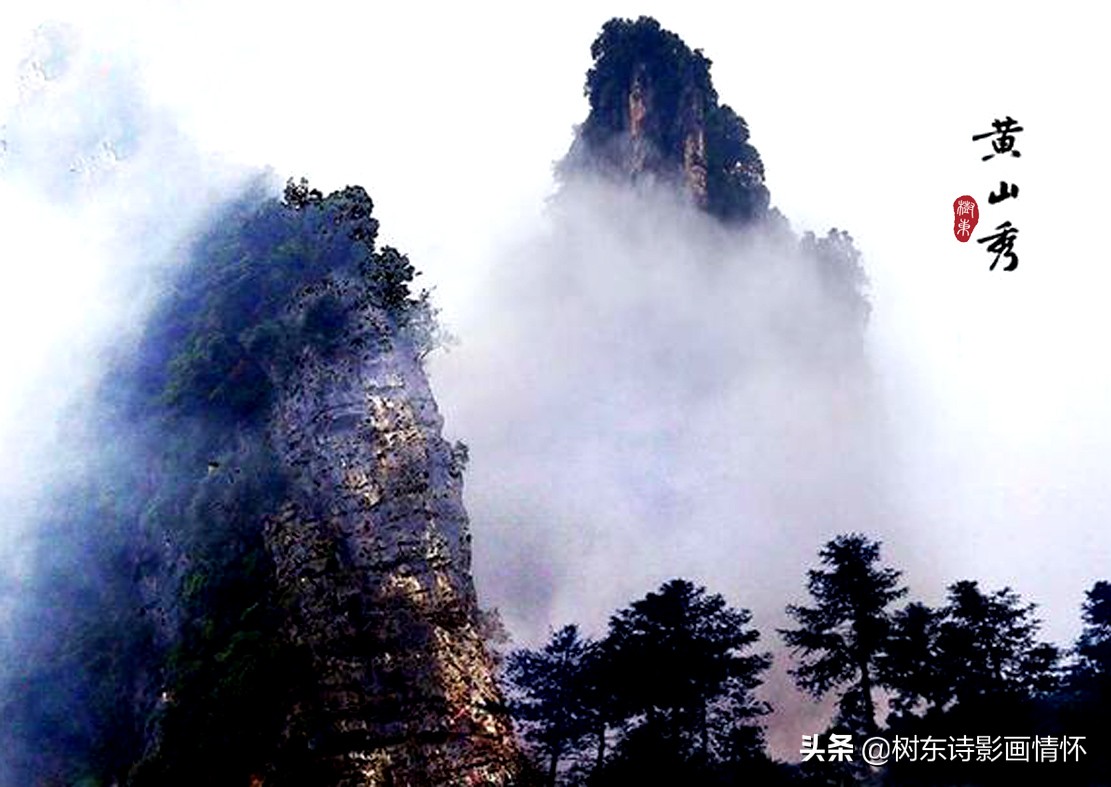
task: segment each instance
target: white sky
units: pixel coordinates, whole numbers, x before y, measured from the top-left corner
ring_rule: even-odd
[[[1111,454],[1111,377],[1105,345],[1111,313],[1104,303],[1111,278],[1102,234],[1111,172],[1101,139],[1111,123],[1103,86],[1109,67],[1104,28],[1083,3],[906,5],[887,3],[565,3],[540,9],[524,4],[182,3],[37,4],[5,9],[0,35],[0,110],[18,100],[14,72],[33,27],[44,20],[73,20],[91,45],[131,52],[155,105],[169,113],[201,149],[239,165],[272,167],[282,176],[304,174],[325,190],[359,182],[373,195],[385,240],[404,249],[437,289],[449,323],[466,317],[468,286],[488,259],[534,219],[552,188],[551,164],[563,155],[587,107],[581,91],[591,42],[606,18],[649,14],[711,57],[716,89],[747,121],[764,161],[773,201],[799,229],[846,228],[864,253],[875,305],[869,340],[896,434],[905,532],[915,533],[886,556],[892,565],[931,568],[906,575],[916,595],[937,603],[944,584],[970,576],[989,589],[1008,583],[1043,607],[1047,635],[1063,642],[1075,636],[1083,590],[1111,573],[1111,494],[1103,464]],[[80,322],[84,288],[104,272],[82,255],[42,198],[0,189],[0,239],[24,238],[23,247],[4,244],[0,293],[0,401],[1,469],[19,467],[12,421],[32,375]],[[1017,272],[992,271],[982,245],[957,243],[952,236],[952,200],[965,192],[976,196],[985,212],[976,236],[1006,218],[1019,228]],[[987,143],[969,139],[1009,113],[1026,129],[1017,139],[1023,157],[980,161]],[[1021,186],[1019,199],[989,206],[985,197],[1001,178]],[[44,338],[19,329],[43,312],[59,315]]]

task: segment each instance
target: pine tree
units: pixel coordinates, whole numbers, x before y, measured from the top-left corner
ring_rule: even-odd
[[[1082,609],[1083,629],[1072,652],[1074,660],[1069,671],[1063,714],[1063,728],[1070,734],[1084,734],[1088,730],[1105,729],[1108,704],[1111,699],[1111,583],[1102,580],[1095,583],[1087,593]],[[1111,755],[1104,746],[1089,746],[1087,758],[1082,767],[1090,780],[1085,783],[1098,784],[1111,772]]]
[[[937,639],[941,621],[939,612],[920,602],[912,602],[894,614],[892,621],[892,632],[885,652],[880,659],[881,682],[892,691],[890,703],[893,712],[907,716],[920,709],[925,717],[937,716],[952,699],[951,677],[941,665],[937,648]]]
[[[512,652],[507,661],[507,673],[510,684],[510,710],[522,725],[524,738],[544,762],[548,785],[555,785],[562,760],[579,750],[586,736],[594,730],[593,716],[586,702],[588,698],[583,680],[587,657],[594,644],[583,638],[576,625],[567,625],[553,633],[546,645],[538,650],[523,649]]]
[[[1105,697],[1111,687],[1111,583],[1098,580],[1086,594],[1086,600],[1082,609],[1084,627],[1075,647],[1076,664],[1073,670],[1073,682],[1087,684],[1089,690],[1098,687]]]
[[[822,563],[827,569],[809,570],[808,589],[815,603],[813,607],[789,605],[786,612],[799,623],[799,628],[779,630],[785,642],[799,658],[799,664],[791,672],[800,687],[819,699],[837,687],[846,687],[839,699],[840,721],[850,728],[868,732],[876,730],[873,689],[878,679],[877,666],[890,641],[893,621],[888,606],[908,592],[898,584],[902,572],[879,566],[880,544],[858,534],[838,535],[818,552]]]
[[[685,580],[675,578],[613,616],[605,645],[618,702],[627,717],[642,719],[624,742],[637,748],[668,756],[676,762],[710,763],[737,735],[737,726],[748,726],[768,708],[752,696],[770,662],[770,655],[749,653],[760,633],[749,627],[751,613],[729,607],[723,598]]]
[[[991,593],[984,593],[975,581],[963,580],[948,587],[948,604],[941,610],[942,618],[937,637],[939,666],[953,677],[952,694],[966,711],[996,703],[1001,699],[1021,701],[1047,695],[1056,687],[1056,664],[1059,654],[1051,645],[1034,641],[1041,622],[1034,617],[1035,604],[1024,604],[1014,591],[1006,587]]]

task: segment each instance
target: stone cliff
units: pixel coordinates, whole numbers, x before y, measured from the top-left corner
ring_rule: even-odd
[[[441,419],[414,347],[397,331],[386,311],[365,302],[353,305],[344,345],[329,355],[307,352],[275,402],[269,426],[271,438],[291,480],[292,496],[266,524],[265,539],[291,609],[286,635],[310,653],[316,684],[292,707],[283,746],[308,749],[323,784],[339,787],[509,784],[517,771],[518,757],[509,722],[497,709],[501,700],[491,659],[480,635],[479,613],[470,571],[470,535],[462,498],[462,451],[443,440]],[[344,302],[353,304],[350,294],[340,293]]]
[[[661,136],[662,113],[657,110],[656,87],[644,63],[637,63],[633,70],[632,80],[627,93],[627,111],[609,144],[606,164],[631,181],[653,176],[680,185],[688,196],[702,209],[708,206],[704,117],[699,94],[692,91],[685,94],[679,116],[682,120],[679,130],[680,152],[661,150],[657,141]]]

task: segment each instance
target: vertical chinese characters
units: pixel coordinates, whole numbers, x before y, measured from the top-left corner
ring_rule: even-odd
[[[986,250],[995,257],[989,269],[994,270],[1001,257],[1005,257],[1010,261],[1002,270],[1011,272],[1017,268],[1019,259],[1013,247],[1019,231],[1009,220],[1005,220],[995,228],[998,232],[976,239],[979,244],[989,243]],[[986,161],[996,156],[1009,153],[1013,158],[1021,157],[1020,151],[1015,148],[1016,134],[1024,130],[1013,117],[1007,116],[1004,120],[995,119],[992,124],[994,130],[974,135],[971,140],[976,141],[991,137],[992,152],[982,156],[982,161]],[[989,204],[994,205],[1007,199],[1019,197],[1019,189],[1017,185],[1013,185],[1001,180],[998,192],[992,191],[988,198]],[[958,234],[958,240],[967,240],[967,235],[962,239]]]

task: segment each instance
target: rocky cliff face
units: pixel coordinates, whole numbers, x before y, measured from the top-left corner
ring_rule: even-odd
[[[637,63],[627,97],[628,110],[619,130],[610,163],[623,175],[632,180],[648,177],[656,177],[679,184],[690,198],[700,207],[705,208],[708,203],[704,117],[699,94],[689,90],[684,97],[685,106],[680,107],[679,116],[682,120],[679,132],[681,155],[669,156],[666,151],[661,151],[654,140],[660,136],[662,116],[655,108],[658,103],[655,86],[645,63]]]
[[[479,628],[479,613],[470,572],[470,534],[461,496],[463,456],[441,437],[442,421],[413,347],[397,331],[384,311],[365,303],[355,308],[344,346],[328,356],[310,352],[277,399],[270,423],[271,437],[292,482],[292,497],[266,525],[265,538],[291,609],[287,635],[311,654],[315,683],[290,712],[283,746],[308,750],[321,784],[337,787],[510,784],[516,774],[518,755],[507,719],[496,711],[501,698]]]

